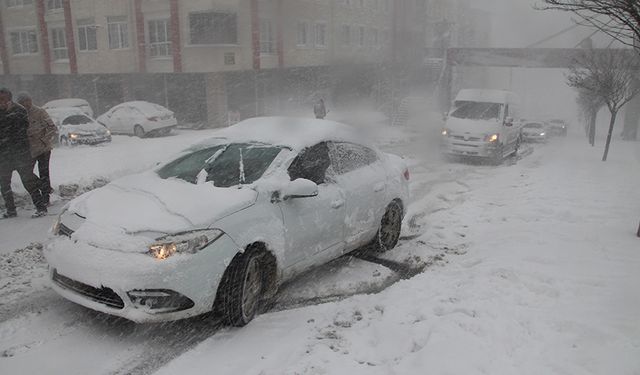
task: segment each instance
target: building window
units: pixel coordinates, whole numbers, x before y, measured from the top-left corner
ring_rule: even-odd
[[[272,23],[270,19],[260,19],[260,52],[267,54],[271,53],[275,53],[275,40],[273,30]]]
[[[318,47],[322,48],[326,47],[326,27],[327,27],[326,23],[316,23],[315,28],[315,46]]]
[[[235,53],[233,52],[226,52],[224,55],[224,64],[227,65],[235,65]]]
[[[344,25],[342,26],[341,35],[341,40],[343,45],[347,45],[347,46],[351,44],[351,29],[350,25]]]
[[[365,42],[365,27],[363,26],[359,26],[358,37],[358,45],[360,46],[364,46]]]
[[[308,44],[309,24],[305,21],[298,21],[297,26],[297,45],[300,46],[305,46]]]
[[[237,15],[233,13],[207,12],[205,13],[195,13],[189,14],[190,34],[190,38],[191,44],[196,45],[227,44],[237,44]]]
[[[150,56],[153,57],[171,56],[170,28],[168,19],[163,19],[161,20],[150,20],[148,23],[148,30],[149,40]]]
[[[113,16],[111,17],[107,17],[107,21],[109,44],[109,49],[120,49],[129,48],[128,24],[126,16]]]
[[[33,0],[6,0],[6,6],[7,8],[16,7],[20,7],[33,4]]]
[[[92,19],[83,19],[76,21],[78,33],[78,47],[79,51],[93,51],[97,50],[97,37],[95,21]]]
[[[37,38],[35,30],[26,30],[20,31],[10,32],[10,36],[14,55],[38,53]]]
[[[68,53],[65,34],[65,28],[54,28],[50,30],[51,36],[51,41],[54,60],[68,60]]]
[[[371,31],[371,35],[372,45],[375,46],[379,46],[379,34],[378,29],[374,28],[372,28]]]
[[[46,9],[49,11],[62,9],[63,7],[63,0],[47,0],[46,5]]]

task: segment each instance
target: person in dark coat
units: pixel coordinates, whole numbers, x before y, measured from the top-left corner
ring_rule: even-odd
[[[44,109],[33,105],[31,96],[27,93],[18,93],[16,101],[27,110],[29,122],[28,134],[30,146],[33,167],[38,166],[38,175],[40,182],[40,188],[44,204],[48,205],[50,195],[52,191],[50,180],[49,166],[53,142],[57,135],[57,128],[48,114]]]
[[[29,126],[27,110],[12,101],[13,97],[11,91],[5,88],[0,88],[0,189],[6,208],[3,218],[8,218],[18,216],[11,187],[12,171],[17,171],[36,208],[36,212],[32,217],[38,217],[46,215],[47,209],[42,199],[38,177],[34,174],[27,130]]]
[[[322,100],[321,98],[314,106],[314,113],[316,118],[319,119],[324,119],[327,113],[323,98]]]

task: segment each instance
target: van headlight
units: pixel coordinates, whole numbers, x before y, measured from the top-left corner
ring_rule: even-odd
[[[499,139],[499,134],[490,134],[485,136],[484,139],[485,142],[492,142],[490,143],[497,142]]]
[[[220,229],[206,229],[165,236],[158,238],[155,243],[149,246],[148,254],[159,260],[165,259],[177,253],[194,254],[201,250],[218,239],[224,234]]]

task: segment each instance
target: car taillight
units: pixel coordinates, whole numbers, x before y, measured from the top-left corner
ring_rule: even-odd
[[[408,181],[410,178],[410,174],[408,169],[409,168],[405,169],[403,173],[403,177]]]
[[[150,121],[154,121],[154,122],[158,120],[158,117],[154,116],[153,117],[149,117],[148,120]]]

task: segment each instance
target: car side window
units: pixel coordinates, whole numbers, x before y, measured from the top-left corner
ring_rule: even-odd
[[[377,153],[373,150],[367,147],[352,143],[344,142],[331,142],[329,148],[334,170],[337,175],[344,174],[375,163],[378,159]]]
[[[327,172],[331,164],[327,143],[323,142],[310,147],[306,148],[301,151],[291,164],[288,169],[289,176],[291,181],[300,178],[308,179],[314,182],[318,185],[327,182]]]

